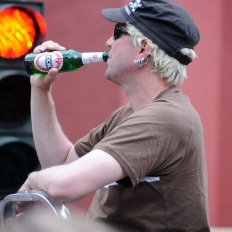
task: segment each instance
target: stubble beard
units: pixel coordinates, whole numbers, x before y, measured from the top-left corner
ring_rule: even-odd
[[[108,80],[118,85],[120,85],[120,84],[117,79],[117,75],[115,71],[114,71],[108,67],[105,72],[105,75],[107,79]]]

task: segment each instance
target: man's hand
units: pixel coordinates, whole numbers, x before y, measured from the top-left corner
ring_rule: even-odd
[[[35,75],[30,78],[32,87],[35,87],[43,91],[48,91],[50,88],[52,84],[58,77],[58,70],[55,68],[51,68],[53,69],[50,69],[47,75],[47,76],[44,77],[40,75]],[[50,40],[51,41],[47,41],[38,46],[34,49],[34,52],[42,52],[60,50],[65,50],[65,47],[62,46]]]
[[[18,218],[22,218],[27,210],[31,209],[33,204],[33,202],[17,202],[16,205],[16,213]],[[27,179],[26,181],[21,187],[19,190],[20,191],[31,190],[30,186],[29,185]]]
[[[27,212],[31,212],[30,213],[34,210],[37,210],[45,207],[44,206],[40,201],[19,201],[17,202],[16,203],[16,210],[17,218],[19,218],[20,219],[25,217],[26,214],[27,216]],[[19,190],[18,192],[24,192],[22,191],[32,190],[32,189],[29,183],[28,178],[26,181]]]

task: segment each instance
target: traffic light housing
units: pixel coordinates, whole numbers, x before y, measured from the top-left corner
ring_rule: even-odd
[[[0,39],[0,56],[4,61],[15,59],[22,59],[26,53],[31,52],[35,46],[35,44],[39,43],[41,38],[46,32],[46,23],[42,15],[43,7],[43,3],[28,3],[16,1],[0,1]]]
[[[46,32],[46,23],[43,17],[43,3],[36,2],[8,1],[0,1],[0,199],[4,198],[8,194],[16,192],[26,179],[29,173],[40,168],[39,162],[34,145],[31,125],[30,108],[30,91],[31,93],[30,78],[24,69],[24,57],[27,53],[32,52],[35,47],[41,42]]]

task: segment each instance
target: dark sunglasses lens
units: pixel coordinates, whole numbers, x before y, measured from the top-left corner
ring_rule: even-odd
[[[114,31],[114,40],[117,40],[121,35],[121,28],[119,26],[115,26]]]

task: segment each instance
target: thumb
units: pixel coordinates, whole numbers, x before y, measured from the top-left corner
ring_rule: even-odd
[[[58,78],[58,73],[59,75],[58,70],[59,69],[53,68],[49,70],[48,74],[49,78],[48,77],[49,81],[51,81],[52,82]]]
[[[46,86],[50,88],[50,87],[54,81],[58,78],[59,74],[57,69],[55,68],[51,68],[53,69],[50,69],[47,75],[43,80],[45,84],[45,86]]]

